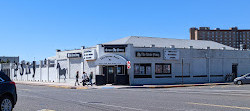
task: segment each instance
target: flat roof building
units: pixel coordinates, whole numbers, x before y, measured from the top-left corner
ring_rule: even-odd
[[[157,84],[169,84],[192,83],[224,82],[225,82],[228,74],[232,74],[233,77],[241,76],[246,73],[250,72],[250,51],[236,50],[233,48],[216,42],[203,40],[167,39],[169,38],[148,37],[130,36],[106,43],[98,44],[93,47],[83,47],[77,50],[60,51],[59,49],[56,53],[56,56],[48,58],[48,66],[44,68],[41,67],[36,69],[37,74],[33,77],[28,75],[18,76],[14,78],[18,80],[23,79],[45,81],[51,81],[50,78],[57,82],[70,82],[74,84],[76,72],[86,72],[89,76],[92,72],[94,76],[93,80],[97,85],[108,84],[127,84],[134,85]],[[51,66],[51,60],[55,65]]]

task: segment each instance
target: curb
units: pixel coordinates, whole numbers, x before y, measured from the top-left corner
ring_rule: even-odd
[[[95,88],[91,87],[92,88],[88,87],[84,87],[80,86],[82,87],[73,86],[59,85],[43,84],[39,84],[25,83],[21,83],[17,82],[16,84],[32,85],[33,86],[44,86],[57,88],[70,89],[123,89],[138,88],[171,88],[186,87],[204,86],[210,86],[225,85],[231,85],[234,83],[216,83],[200,84],[192,84],[176,85],[160,85],[152,86],[148,85],[147,87],[147,85],[143,86],[127,86],[123,87],[107,86],[103,86]]]
[[[57,85],[43,84],[38,84],[26,83],[22,83],[16,82],[16,84],[30,85],[35,86],[44,86],[57,88],[70,89],[90,89],[87,87],[81,87],[71,86],[61,85]]]
[[[213,83],[215,84],[211,83],[209,84],[193,84],[179,85],[174,85],[170,86],[172,85],[168,86],[149,86],[147,87],[143,86],[140,88],[171,88],[184,87],[188,87],[203,86],[210,86],[225,85],[232,85],[232,83]]]

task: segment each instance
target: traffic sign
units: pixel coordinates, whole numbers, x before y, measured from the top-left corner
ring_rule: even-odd
[[[130,61],[127,61],[127,69],[130,69],[131,68],[131,64]]]

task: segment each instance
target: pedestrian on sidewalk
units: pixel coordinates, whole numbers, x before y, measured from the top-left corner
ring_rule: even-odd
[[[93,72],[91,72],[89,76],[89,81],[92,87],[93,84],[92,82],[93,76]]]
[[[85,86],[86,81],[87,77],[87,73],[85,72],[83,72],[82,79],[82,85]]]
[[[78,80],[79,78],[79,71],[76,72],[76,76],[75,87],[77,83],[79,85],[80,85]]]

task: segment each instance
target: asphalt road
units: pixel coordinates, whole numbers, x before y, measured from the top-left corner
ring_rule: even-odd
[[[64,89],[41,86],[35,86],[23,85],[17,84],[18,94],[18,101],[14,111],[148,111],[214,111],[250,111],[250,85],[244,85],[240,86],[236,85],[220,86],[206,86],[194,87],[178,88],[156,89],[84,89],[80,90],[70,89]]]

